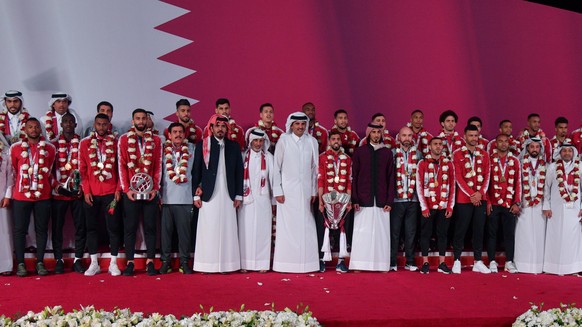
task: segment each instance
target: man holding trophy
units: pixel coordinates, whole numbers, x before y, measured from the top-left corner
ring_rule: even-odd
[[[332,129],[329,134],[329,148],[319,156],[319,164],[317,181],[318,185],[319,207],[319,212],[316,217],[318,237],[318,243],[320,250],[320,259],[322,264],[325,261],[331,261],[331,256],[330,233],[339,231],[339,258],[336,267],[336,271],[343,273],[349,272],[344,262],[344,258],[348,256],[347,249],[346,233],[344,228],[345,216],[351,209],[351,158],[342,151],[342,145],[341,132]]]
[[[51,209],[52,235],[52,242],[56,264],[55,269],[55,274],[62,274],[64,270],[63,253],[62,249],[63,245],[63,228],[68,210],[70,209],[75,228],[75,255],[73,271],[80,273],[85,273],[81,260],[83,256],[86,242],[86,232],[83,208],[83,202],[80,189],[79,156],[79,151],[80,137],[74,132],[77,125],[75,116],[69,113],[65,113],[61,120],[61,131],[56,138],[51,141],[56,150],[55,164],[53,168],[53,177],[56,185],[53,190],[53,197]]]
[[[136,234],[141,216],[143,215],[143,222],[147,252],[146,268],[149,276],[159,274],[154,265],[156,238],[156,227],[159,208],[158,193],[160,189],[161,175],[161,153],[162,149],[160,137],[153,134],[151,129],[146,129],[147,115],[146,110],[139,108],[132,112],[132,126],[129,131],[121,136],[118,143],[120,184],[123,192],[123,206],[125,215],[124,226],[124,236],[127,266],[123,274],[128,277],[134,275],[134,258],[136,238]]]

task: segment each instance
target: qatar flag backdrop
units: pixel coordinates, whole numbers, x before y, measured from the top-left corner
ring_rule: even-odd
[[[462,129],[468,117],[476,115],[483,119],[485,136],[493,137],[502,118],[514,121],[514,133],[525,125],[527,113],[541,113],[543,129],[553,136],[553,121],[559,114],[569,117],[572,130],[580,124],[582,99],[582,15],[525,1],[510,0],[388,1],[384,0],[206,1],[170,0],[86,1],[38,1],[41,6],[19,1],[3,5],[0,21],[3,44],[0,51],[4,72],[0,78],[2,89],[21,88],[44,108],[50,91],[62,90],[71,92],[89,121],[98,99],[112,99],[116,107],[115,120],[129,120],[128,112],[139,105],[155,111],[158,125],[163,117],[173,118],[175,100],[184,97],[194,100],[193,117],[202,126],[214,110],[214,101],[220,97],[230,98],[233,118],[245,128],[257,122],[260,103],[269,102],[275,106],[277,125],[283,126],[287,115],[309,100],[316,105],[318,120],[329,129],[333,123],[333,111],[342,108],[348,110],[351,126],[361,134],[373,113],[382,112],[386,115],[389,129],[394,133],[409,120],[411,110],[422,109],[425,113],[425,126],[432,132],[439,130],[438,115],[446,109],[456,110],[460,118],[458,129]],[[29,37],[40,31],[46,34],[45,42],[32,42]],[[36,78],[25,66],[39,70]],[[67,64],[52,64],[58,58]],[[18,24],[23,28],[5,29]],[[28,49],[21,57],[19,50]]]

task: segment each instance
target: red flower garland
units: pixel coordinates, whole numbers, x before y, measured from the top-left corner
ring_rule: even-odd
[[[56,165],[60,175],[59,183],[65,183],[69,176],[68,172],[71,171],[78,170],[79,166],[78,154],[79,150],[79,141],[80,137],[75,133],[70,143],[70,150],[64,135],[61,133],[58,138],[57,145],[57,160]]]
[[[409,151],[408,156],[410,162],[408,165],[408,169],[412,172],[409,174],[404,164],[404,154],[401,148],[396,148],[396,158],[395,156],[396,164],[396,178],[397,194],[399,198],[404,199],[412,199],[414,195],[416,182],[417,162],[417,148],[414,146],[412,146]],[[406,192],[404,191],[402,179],[404,174],[407,177],[409,182]]]
[[[440,172],[436,171],[434,162],[438,160],[432,158],[430,154],[425,157],[428,163],[428,169],[429,185],[428,185],[430,201],[432,205],[431,209],[440,210],[447,208],[447,203],[450,190],[449,189],[449,165],[450,160],[446,157],[440,155],[439,162]]]
[[[543,199],[545,182],[546,176],[546,170],[545,161],[541,158],[538,159],[538,169],[534,169],[533,165],[531,164],[530,157],[529,153],[526,153],[523,159],[523,168],[522,174],[523,178],[522,182],[523,186],[523,192],[524,200],[525,204],[529,207],[533,207],[539,205]],[[539,170],[539,179],[537,180],[536,187],[537,192],[535,198],[532,197],[530,182],[530,175],[536,175]]]
[[[89,153],[90,166],[93,168],[93,174],[98,177],[99,181],[102,182],[106,179],[109,179],[113,177],[112,173],[116,158],[115,151],[114,143],[115,137],[113,134],[108,134],[105,138],[105,157],[102,162],[99,156],[98,151],[98,144],[97,135],[95,131],[91,136],[90,142]]]
[[[18,128],[18,134],[12,136],[12,143],[16,142],[18,140],[17,136],[18,137],[22,140],[26,137],[24,130],[25,125],[30,115],[26,109],[27,108],[22,108],[19,115],[18,114],[18,119],[20,123],[20,125]],[[6,122],[8,115],[8,111],[6,110],[0,113],[0,133],[4,133],[6,126]]]
[[[561,196],[566,202],[574,202],[578,200],[578,196],[580,183],[579,170],[579,160],[574,160],[574,167],[570,174],[574,174],[575,176],[573,185],[565,186],[565,168],[563,160],[560,159],[556,161],[556,172],[558,184],[558,188]],[[570,190],[567,189],[570,188]]]
[[[346,184],[349,178],[348,173],[348,157],[343,151],[338,154],[339,163],[339,167],[335,167],[333,163],[335,159],[333,154],[327,154],[327,164],[325,168],[326,179],[328,184],[327,189],[328,192],[333,192],[331,191],[336,190],[342,193],[346,191]]]
[[[491,156],[492,160],[492,164],[494,164],[492,171],[493,180],[492,185],[494,191],[493,194],[493,204],[506,207],[507,209],[511,206],[514,193],[515,193],[514,184],[517,171],[516,172],[514,160],[512,160],[513,156],[509,152],[506,156],[506,164],[509,169],[509,173],[507,181],[506,194],[505,199],[502,198],[500,192],[504,188],[499,184],[500,182],[505,183],[505,177],[502,170],[500,168],[500,159],[498,154],[495,153]]]
[[[33,166],[29,165],[29,156],[28,149],[29,151],[28,138],[26,137],[22,140],[21,147],[21,156],[27,160],[27,163],[20,166],[20,172],[21,176],[20,183],[20,191],[28,198],[38,199],[41,195],[41,190],[44,188],[43,177],[42,173],[49,173],[49,168],[46,164],[46,157],[47,153],[46,149],[46,143],[43,136],[41,137],[37,147],[38,156],[38,171],[34,172]],[[34,173],[36,173],[37,182],[37,186],[36,190],[31,190],[31,178]]]
[[[166,140],[164,147],[164,152],[166,164],[166,171],[169,179],[177,184],[184,183],[188,181],[187,175],[187,171],[188,161],[190,157],[188,146],[188,139],[183,139],[180,150],[180,156],[178,161],[174,165],[174,149],[173,144],[171,140]]]
[[[145,149],[144,153],[140,153],[141,156],[138,160],[137,151],[138,137],[135,130],[135,127],[131,127],[128,133],[127,132],[128,143],[129,161],[127,165],[129,169],[133,169],[136,174],[142,172],[146,174],[150,172],[152,165],[154,144],[152,130],[146,130],[143,135],[143,140],[145,145],[144,148]]]
[[[475,186],[477,191],[481,191],[483,187],[485,181],[483,175],[483,155],[478,147],[474,152],[475,162],[476,163],[474,168],[471,164],[471,160],[469,152],[467,147],[463,146],[460,150],[461,152],[467,160],[464,167],[464,173],[463,175],[469,187],[472,188]]]

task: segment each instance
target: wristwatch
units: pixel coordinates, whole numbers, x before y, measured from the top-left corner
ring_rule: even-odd
[[[521,203],[520,202],[517,202],[513,204],[516,205],[519,207],[521,207]]]

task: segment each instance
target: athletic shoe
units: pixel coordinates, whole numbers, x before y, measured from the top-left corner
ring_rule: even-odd
[[[491,272],[491,270],[484,265],[483,261],[479,260],[475,262],[472,269],[473,272],[477,272],[485,274],[490,274]]]
[[[508,272],[513,274],[514,273],[518,273],[518,271],[515,265],[512,261],[507,261],[505,264],[504,270]]]
[[[448,267],[445,262],[441,262],[438,267],[437,272],[446,274],[450,274],[451,272],[451,271]]]
[[[62,259],[58,259],[56,262],[55,267],[55,271],[54,269],[55,274],[63,274],[64,272],[64,263]]]
[[[108,267],[108,272],[113,276],[120,276],[121,274],[121,272],[116,263],[117,262],[110,262],[109,269]]]
[[[326,268],[325,263],[324,261],[320,260],[319,265],[319,272],[323,273],[324,271],[325,273]]]
[[[409,271],[413,272],[418,270],[418,267],[414,265],[412,265],[406,264],[404,268],[405,270],[409,270]]]
[[[452,273],[455,274],[461,274],[461,265],[460,260],[455,260],[452,269]]]
[[[37,274],[40,276],[44,276],[48,275],[48,271],[45,267],[43,262],[37,262],[36,267]]]
[[[91,263],[87,270],[84,273],[85,276],[93,276],[96,274],[100,273],[100,267],[98,263]]]
[[[396,272],[397,270],[397,266],[390,266],[389,271],[393,271]]]
[[[345,264],[343,260],[336,265],[336,270],[337,272],[346,273],[348,272],[348,269]]]
[[[498,263],[497,265],[496,261],[491,261],[489,267],[489,268],[492,274],[493,273],[498,273]]]
[[[427,274],[429,273],[429,269],[430,267],[428,262],[424,262],[426,263],[423,263],[422,268],[421,266],[420,273],[423,274]]]
[[[75,261],[74,260],[73,267],[73,271],[79,273],[83,273],[85,272],[85,268],[83,266],[82,261],[83,260],[79,259]]]
[[[192,269],[188,264],[189,263],[181,263],[179,270],[182,274],[193,274],[193,270]]]
[[[126,267],[127,268],[123,271],[123,275],[126,276],[133,276],[134,274],[134,264],[133,262],[129,262]]]
[[[166,261],[164,261],[163,260],[162,265],[159,271],[160,274],[166,274],[172,272],[172,270],[170,266],[170,263]]]
[[[160,273],[156,270],[153,262],[148,262],[146,266],[146,271],[149,276],[154,276],[159,274]]]
[[[16,275],[19,277],[23,277],[27,276],[27,272],[26,267],[24,263],[19,263],[17,267]]]

